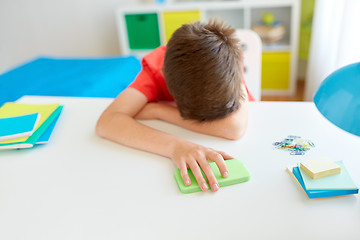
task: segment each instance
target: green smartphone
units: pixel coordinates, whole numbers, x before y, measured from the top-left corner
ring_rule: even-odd
[[[248,170],[241,160],[237,159],[230,159],[225,161],[229,173],[227,178],[222,177],[220,172],[215,162],[211,162],[209,163],[212,169],[220,187],[223,187],[240,183],[248,181],[250,178],[250,174]],[[179,188],[182,193],[191,193],[198,192],[202,191],[197,182],[195,177],[190,169],[188,169],[188,173],[191,180],[191,185],[187,186],[184,183],[179,169],[177,169],[174,174],[177,184]],[[206,181],[207,180],[203,172],[202,173]]]

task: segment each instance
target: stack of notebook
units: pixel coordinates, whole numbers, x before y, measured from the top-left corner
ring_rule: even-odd
[[[3,105],[0,109],[0,150],[11,149],[30,148],[37,144],[44,144],[48,142],[63,107],[59,104],[28,104],[9,102]]]
[[[301,186],[310,199],[314,198],[318,198],[339,196],[353,194],[358,194],[358,189],[342,161],[333,162],[326,158],[321,158],[302,162],[296,166],[288,167],[287,170],[291,176],[293,176]]]

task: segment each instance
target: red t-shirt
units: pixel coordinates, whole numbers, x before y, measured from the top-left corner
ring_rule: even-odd
[[[134,81],[129,86],[143,93],[147,98],[148,102],[159,101],[174,101],[174,99],[169,92],[163,75],[162,71],[166,49],[166,46],[160,46],[148,54],[143,57],[142,62],[142,69]],[[255,99],[249,91],[247,86],[245,82],[244,82],[247,93],[248,93],[249,101],[255,101]]]

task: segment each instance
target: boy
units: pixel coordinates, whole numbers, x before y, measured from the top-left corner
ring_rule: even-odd
[[[132,84],[120,94],[102,114],[98,121],[95,132],[100,136],[124,145],[171,158],[180,170],[185,185],[191,184],[187,169],[191,169],[201,189],[205,191],[210,187],[214,191],[218,190],[219,186],[207,160],[215,161],[223,177],[227,177],[228,173],[224,160],[233,158],[228,154],[196,144],[149,127],[139,123],[136,119],[159,119],[197,132],[229,139],[238,139],[243,135],[247,125],[247,104],[249,99],[254,100],[248,91],[243,78],[242,52],[234,29],[223,23],[214,21],[207,23],[196,22],[192,24],[186,24],[176,30],[166,46],[159,47],[144,57],[142,61],[142,70]],[[209,187],[199,169],[201,168],[209,182]],[[166,103],[158,101],[174,101],[176,105]]]

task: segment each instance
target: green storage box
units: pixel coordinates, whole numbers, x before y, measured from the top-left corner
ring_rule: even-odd
[[[160,46],[160,37],[158,23],[158,17],[156,13],[150,13],[146,14],[129,14],[125,15],[125,18],[128,35],[129,47],[130,49],[134,50],[153,49]]]

